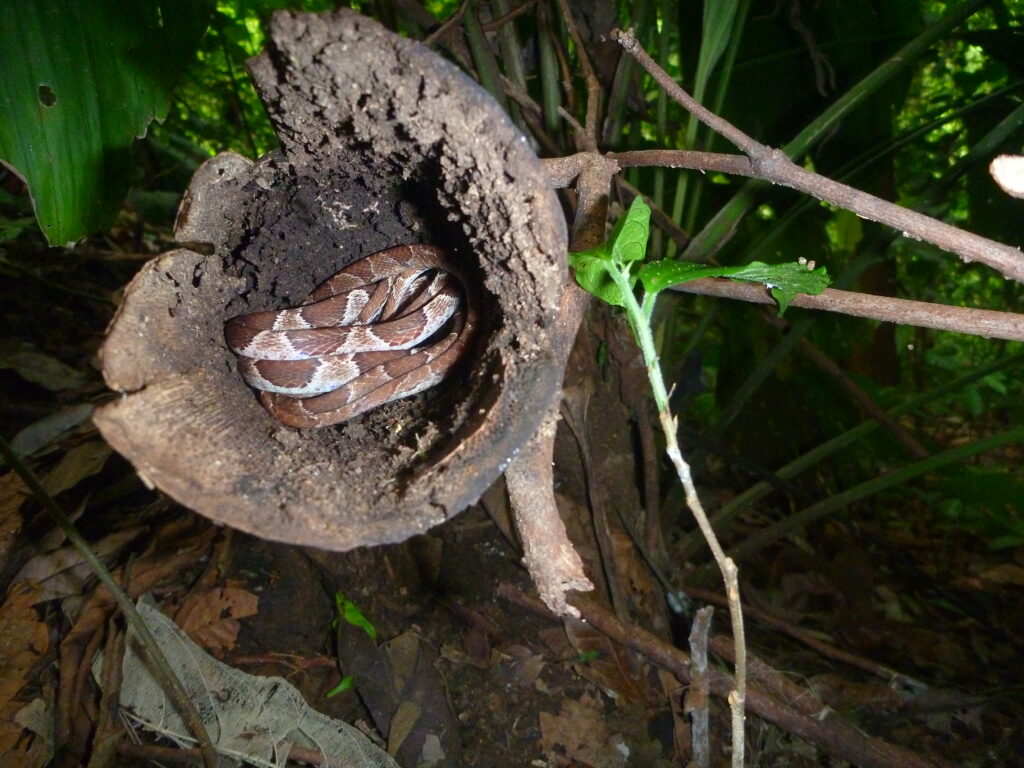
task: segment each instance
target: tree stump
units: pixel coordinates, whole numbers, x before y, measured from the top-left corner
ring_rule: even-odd
[[[562,373],[550,358],[550,332],[566,277],[564,218],[539,162],[509,119],[478,85],[433,52],[347,9],[324,15],[278,12],[272,20],[268,49],[249,64],[282,146],[255,163],[232,153],[217,155],[198,169],[184,198],[175,229],[176,240],[189,246],[156,257],[132,280],[101,352],[105,380],[123,396],[99,409],[94,420],[108,442],[131,461],[143,477],[181,503],[220,523],[269,539],[336,550],[402,540],[448,519],[479,498],[531,434],[558,391]],[[298,305],[316,284],[351,262],[387,247],[409,243],[435,244],[455,254],[481,313],[481,328],[461,372],[420,396],[389,404],[338,427],[297,431],[273,421],[240,376],[222,335],[225,319],[246,312]]]

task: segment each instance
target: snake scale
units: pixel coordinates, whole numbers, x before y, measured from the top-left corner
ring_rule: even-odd
[[[325,427],[344,421],[384,404],[422,391],[442,381],[465,352],[476,323],[476,314],[461,278],[446,253],[433,245],[401,245],[369,255],[347,266],[316,287],[302,306],[282,310],[250,313],[231,318],[225,325],[225,338],[247,383],[258,391],[263,406],[283,424],[301,428]]]

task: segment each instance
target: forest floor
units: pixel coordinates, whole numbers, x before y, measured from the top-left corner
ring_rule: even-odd
[[[566,625],[500,595],[534,594],[517,545],[502,534],[502,503],[479,506],[406,543],[338,554],[263,541],[215,526],[145,486],[129,464],[108,448],[91,425],[87,408],[110,398],[96,367],[95,355],[122,288],[142,262],[142,241],[126,228],[80,253],[7,251],[1,258],[0,410],[5,440],[15,439],[46,486],[110,568],[147,592],[210,654],[246,674],[282,676],[298,688],[309,705],[330,717],[352,722],[376,739],[389,728],[391,744],[420,740],[443,766],[672,766],[689,757],[680,683],[649,661],[615,646],[586,625]],[[743,564],[744,598],[776,620],[773,626],[748,617],[750,650],[813,692],[866,733],[957,766],[1024,766],[1024,548],[990,551],[967,535],[935,526],[936,511],[922,508],[879,511],[866,522],[827,522]],[[0,476],[0,563],[5,597],[0,619],[0,763],[43,766],[56,737],[61,765],[83,764],[101,749],[151,758],[144,745],[132,751],[89,674],[96,654],[122,628],[91,574],[9,467]],[[845,764],[760,719],[748,715],[749,765],[804,766]],[[711,701],[714,765],[727,765],[728,713],[723,701]],[[377,632],[370,647],[344,622],[334,625],[341,594]],[[863,661],[859,666],[825,655],[796,631]],[[660,599],[653,580],[639,572],[618,577]],[[171,741],[128,728],[143,744],[170,746]],[[439,700],[443,703],[406,712],[394,704]],[[685,643],[687,619],[663,632]],[[326,694],[351,675],[353,685],[331,697]],[[726,632],[728,620],[720,610],[713,629]],[[567,515],[586,514],[585,507],[569,506]]]

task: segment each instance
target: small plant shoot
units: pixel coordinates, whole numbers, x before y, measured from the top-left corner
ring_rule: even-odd
[[[650,208],[637,196],[626,214],[617,224],[609,241],[589,251],[570,254],[569,260],[576,273],[577,281],[587,291],[610,304],[628,308],[628,303],[616,274],[633,290],[638,279],[642,284],[646,295],[641,302],[641,308],[653,307],[654,297],[669,286],[705,277],[721,277],[765,284],[778,304],[780,316],[798,292],[816,296],[830,284],[825,267],[813,269],[806,264],[792,262],[773,265],[757,262],[739,266],[712,266],[690,262],[669,260],[642,264],[649,234]],[[643,265],[634,271],[637,264]]]
[[[343,593],[337,592],[335,596],[335,608],[336,616],[332,623],[336,630],[340,625],[341,621],[354,626],[362,628],[371,639],[377,641],[377,630],[356,605],[345,597]]]

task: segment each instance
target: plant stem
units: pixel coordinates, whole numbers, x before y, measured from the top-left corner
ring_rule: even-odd
[[[624,270],[613,262],[608,268],[608,272],[621,292],[629,323],[643,355],[649,381],[658,411],[659,420],[666,440],[666,451],[683,486],[687,504],[708,544],[722,574],[726,590],[735,648],[735,687],[728,698],[732,715],[732,765],[736,768],[743,766],[744,754],[744,711],[746,695],[746,657],[744,629],[738,582],[738,570],[733,560],[726,555],[717,538],[698,496],[689,466],[681,454],[676,437],[678,429],[677,419],[670,413],[668,393],[665,386],[649,321],[658,295],[654,292],[644,294],[642,305],[638,303],[629,281],[628,264]]]

